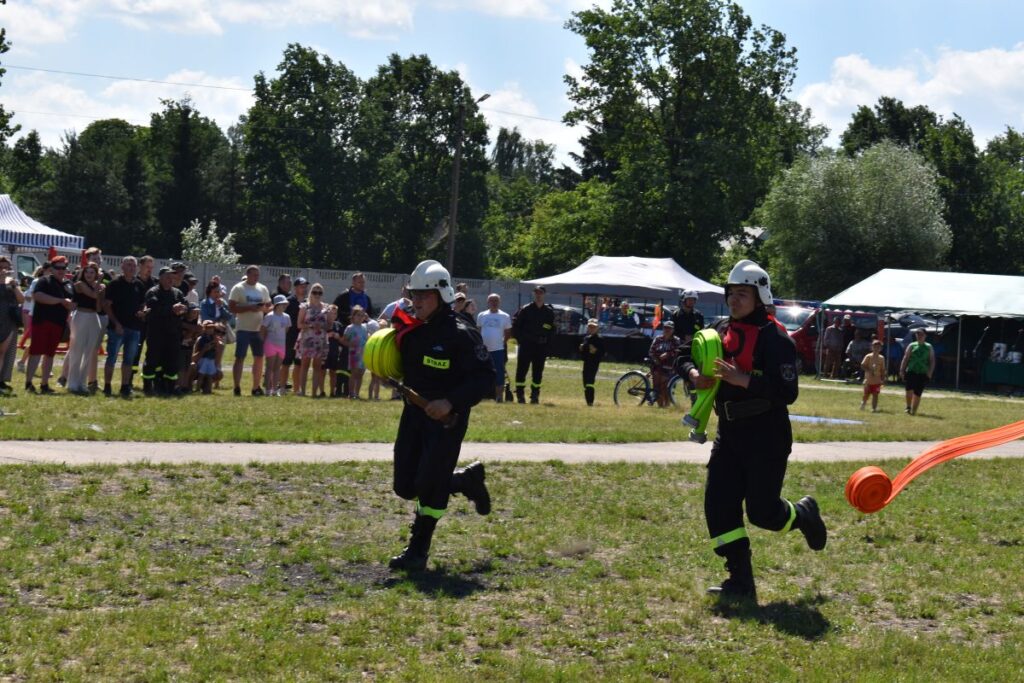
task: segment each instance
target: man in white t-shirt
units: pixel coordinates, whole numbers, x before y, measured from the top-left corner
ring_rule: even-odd
[[[257,265],[249,265],[246,270],[245,279],[232,287],[228,299],[229,310],[236,318],[236,340],[235,359],[233,367],[234,396],[241,396],[241,379],[245,358],[250,347],[253,355],[252,396],[262,396],[264,393],[261,387],[264,357],[263,342],[260,337],[259,332],[263,317],[272,307],[269,289],[259,282],[260,270]]]
[[[506,345],[511,335],[512,321],[510,315],[500,309],[500,296],[493,292],[487,299],[488,309],[478,314],[477,319],[477,325],[484,343],[489,353],[496,373],[495,400],[501,403],[505,378],[504,373],[506,358]]]

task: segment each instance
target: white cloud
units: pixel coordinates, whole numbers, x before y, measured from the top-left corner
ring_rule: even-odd
[[[553,21],[559,19],[561,14],[558,6],[562,3],[551,0],[435,0],[433,6],[438,9],[450,11],[465,10],[487,15],[507,18],[526,19],[537,19],[547,21]]]
[[[890,67],[876,65],[862,55],[847,55],[834,60],[829,80],[808,85],[797,94],[797,101],[813,110],[815,119],[829,126],[832,132],[830,142],[835,145],[857,108],[862,105],[873,107],[881,96],[895,97],[908,106],[925,105],[945,118],[958,113],[971,127],[979,145],[1004,131],[1007,125],[1020,129],[1024,124],[1024,81],[1019,76],[1024,70],[1024,42],[1008,50],[994,48],[976,51],[942,49],[934,60],[919,54],[916,63]]]
[[[44,146],[59,148],[64,133],[71,130],[82,132],[94,119],[119,118],[137,125],[148,125],[151,114],[162,110],[160,99],[179,99],[190,96],[200,114],[216,121],[225,133],[252,104],[252,94],[246,91],[125,81],[118,81],[95,93],[90,93],[64,80],[56,80],[51,74],[31,74],[10,79],[4,83],[5,108],[15,113],[14,122],[22,125],[23,134],[34,128],[38,131]],[[250,85],[236,78],[214,77],[199,71],[184,70],[165,75],[160,79],[173,82],[213,85],[231,88],[246,88]]]
[[[18,48],[59,43],[69,40],[71,31],[77,22],[80,14],[78,5],[71,3],[56,3],[52,5],[35,6],[18,2],[8,3],[3,9],[4,25],[7,31],[7,38]]]
[[[509,129],[518,128],[525,138],[533,140],[539,139],[556,146],[555,161],[559,164],[564,163],[575,167],[569,156],[570,152],[580,154],[582,150],[578,140],[580,133],[579,129],[569,127],[550,116],[543,116],[536,105],[522,90],[517,82],[505,83],[502,88],[491,91],[491,98],[479,105],[489,125],[492,141],[502,126]]]

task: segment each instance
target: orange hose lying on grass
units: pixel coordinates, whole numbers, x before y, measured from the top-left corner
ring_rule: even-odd
[[[877,512],[887,505],[916,477],[931,468],[948,460],[973,452],[1003,444],[1024,437],[1024,420],[998,428],[955,438],[941,442],[923,452],[911,461],[894,480],[890,480],[884,471],[876,466],[867,466],[856,471],[849,479],[845,488],[846,499],[856,509],[865,513]]]

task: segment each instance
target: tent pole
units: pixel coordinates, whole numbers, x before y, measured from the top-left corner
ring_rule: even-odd
[[[963,322],[963,318],[962,314],[959,318],[957,344],[957,354],[956,373],[955,388],[959,391],[960,381],[961,351],[961,346]]]

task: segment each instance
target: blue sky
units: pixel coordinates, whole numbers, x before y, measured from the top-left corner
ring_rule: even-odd
[[[125,0],[10,0],[0,8],[0,20],[14,46],[3,61],[9,69],[0,87],[0,99],[25,129],[39,129],[45,144],[57,146],[64,130],[84,128],[93,119],[117,116],[144,125],[161,100],[191,94],[201,112],[227,128],[252,102],[247,90],[256,71],[273,72],[287,43],[296,42],[319,49],[366,78],[394,51],[402,55],[425,53],[439,66],[459,70],[477,95],[492,94],[482,108],[493,128],[516,125],[528,136],[557,144],[560,160],[576,149],[578,133],[558,123],[569,107],[562,78],[588,60],[582,40],[562,27],[570,12],[591,4],[591,0]],[[897,97],[911,105],[923,103],[946,117],[956,111],[967,120],[980,144],[1010,126],[1024,130],[1024,3],[1001,0],[859,0],[749,0],[740,3],[756,22],[781,30],[798,50],[800,70],[791,96],[813,110],[815,119],[833,129],[833,143],[858,104],[872,105],[882,94]],[[114,80],[19,69],[15,66],[197,84],[180,86]],[[212,89],[198,84],[236,88]]]

